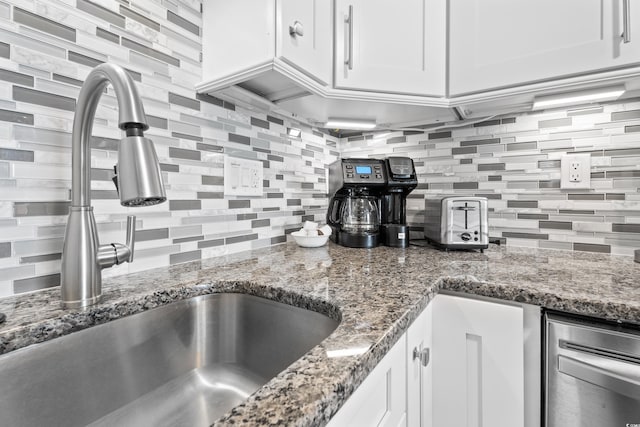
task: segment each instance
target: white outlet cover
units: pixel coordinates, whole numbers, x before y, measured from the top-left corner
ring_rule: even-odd
[[[587,153],[588,154],[564,154],[561,158],[561,189],[591,189],[590,174],[591,176],[591,155]],[[580,164],[577,172],[580,178],[579,182],[572,181],[570,178],[573,172],[572,167],[571,166],[576,163]]]
[[[224,192],[225,196],[229,195],[240,196],[263,196],[263,163],[259,161],[245,159],[228,156],[225,156],[224,167]]]

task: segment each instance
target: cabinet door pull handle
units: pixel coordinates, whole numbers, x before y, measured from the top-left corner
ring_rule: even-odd
[[[351,4],[349,7],[348,17],[344,20],[348,25],[348,50],[347,59],[345,63],[348,67],[349,71],[353,69],[353,7]]]
[[[419,359],[422,366],[426,367],[428,364],[430,359],[430,355],[429,348],[425,348],[419,351],[417,347],[413,349],[413,360]]]
[[[631,41],[630,29],[631,25],[630,2],[629,0],[622,0],[623,6],[623,33],[622,35],[624,43],[630,43]]]
[[[301,37],[304,36],[304,30],[303,25],[299,21],[295,21],[294,24],[289,26],[289,34],[294,37],[299,36]]]

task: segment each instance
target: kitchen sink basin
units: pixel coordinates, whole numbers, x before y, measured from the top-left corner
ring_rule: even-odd
[[[325,338],[337,327],[338,322],[322,314],[262,298],[244,294],[225,293],[197,297],[177,302],[87,329],[43,343],[31,346],[0,356],[0,425],[15,426],[144,426],[207,425],[238,404]]]

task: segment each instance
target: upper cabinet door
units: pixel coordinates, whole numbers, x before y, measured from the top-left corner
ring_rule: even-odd
[[[332,66],[332,29],[331,2],[327,0],[277,0],[277,39],[276,48],[277,56],[288,64],[305,72],[319,80],[324,84],[331,84]]]
[[[623,43],[623,0],[466,0],[450,2],[450,95],[457,95],[583,74],[621,67],[640,62],[640,4],[630,0],[630,43]]]
[[[398,2],[387,0],[336,0],[335,21],[335,88],[420,95],[444,95],[446,66],[446,2],[442,0],[405,0]]]

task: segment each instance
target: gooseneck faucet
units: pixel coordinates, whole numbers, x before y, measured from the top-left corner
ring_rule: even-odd
[[[114,168],[117,175],[113,178],[122,206],[149,206],[164,202],[166,197],[158,160],[152,141],[144,137],[143,132],[149,128],[141,101],[132,78],[122,67],[111,64],[100,64],[89,73],[80,91],[74,117],[72,137],[72,178],[71,203],[62,252],[61,285],[62,306],[66,308],[81,308],[97,303],[101,296],[102,269],[133,260],[135,237],[135,216],[128,216],[126,245],[117,243],[100,245],[91,201],[90,182],[91,151],[90,140],[95,114],[101,95],[110,82],[116,94],[119,112],[119,128],[125,132],[125,137],[120,141],[118,149],[118,163]]]

